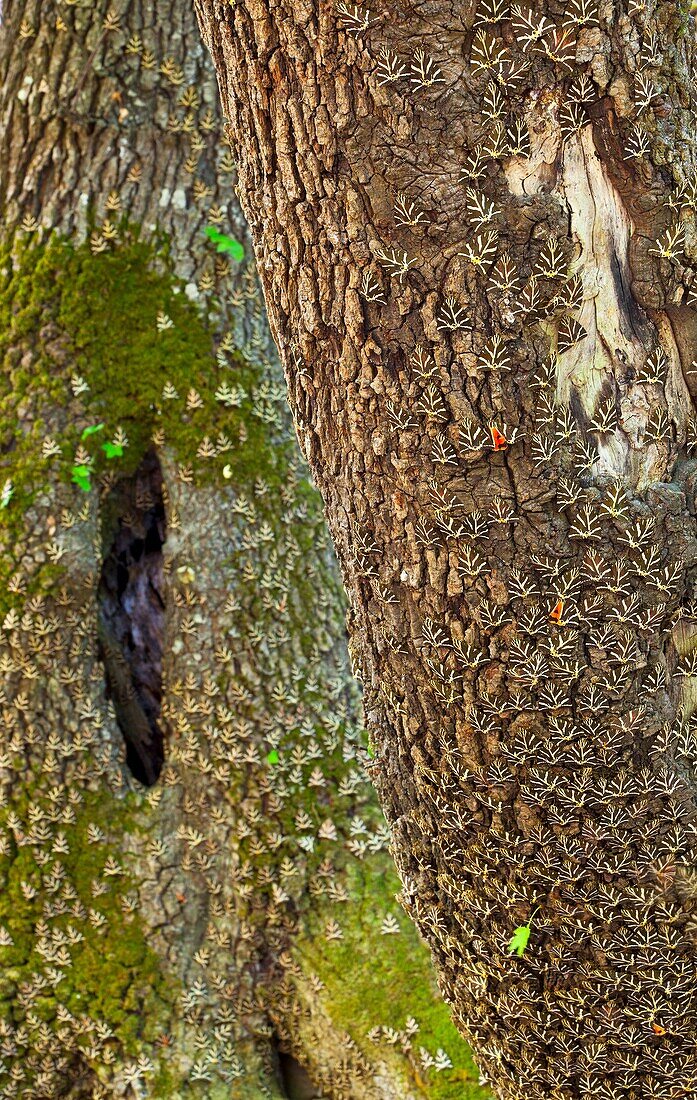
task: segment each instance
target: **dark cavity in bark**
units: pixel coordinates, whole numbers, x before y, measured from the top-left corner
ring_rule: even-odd
[[[290,1100],[323,1100],[323,1095],[313,1082],[304,1066],[293,1056],[280,1048],[278,1037],[274,1036],[272,1041],[277,1067],[277,1073],[283,1096]]]
[[[121,479],[107,496],[102,513],[103,564],[98,592],[99,616],[99,653],[105,669],[107,696],[112,700],[118,724],[126,744],[126,763],[133,776],[149,787],[157,781],[164,761],[164,739],[160,721],[162,694],[162,661],[165,615],[163,553],[166,528],[162,471],[155,449],[149,449],[133,475]]]

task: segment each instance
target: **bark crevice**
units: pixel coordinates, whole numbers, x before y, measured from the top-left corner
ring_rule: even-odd
[[[277,1070],[277,1076],[282,1091],[282,1095],[290,1100],[322,1100],[322,1093],[312,1080],[305,1066],[288,1051],[281,1049],[280,1040],[275,1034],[272,1038],[272,1043]]]
[[[110,492],[103,506],[102,529],[104,556],[98,592],[99,614],[99,652],[104,665],[108,697],[112,700],[118,724],[126,744],[126,763],[133,777],[150,787],[157,781],[164,761],[164,737],[160,718],[162,699],[162,662],[165,620],[165,597],[163,547],[166,536],[166,524],[162,471],[156,451],[150,448],[132,476],[121,479]]]

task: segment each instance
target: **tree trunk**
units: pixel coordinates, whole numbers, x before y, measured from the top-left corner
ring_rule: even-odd
[[[453,1015],[500,1098],[693,1097],[697,1091],[696,732],[693,710],[696,542],[694,380],[697,333],[694,22],[684,4],[537,4],[534,11],[504,2],[354,5],[346,3],[197,0],[199,18],[216,66],[244,210],[252,230],[271,326],[282,357],[298,434],[321,491],[350,600],[351,642],[377,755],[371,768],[391,829],[405,906],[430,944]]]
[[[0,699],[6,736],[0,755],[0,1097],[250,1098],[281,1097],[308,1086],[328,1097],[379,1100],[423,1097],[409,1052],[384,1058],[331,1003],[332,986],[294,952],[306,922],[349,926],[365,900],[354,874],[361,862],[377,878],[386,872],[386,829],[359,767],[363,754],[359,704],[345,658],[342,600],[318,504],[294,445],[253,264],[238,258],[249,237],[233,194],[234,166],[220,144],[215,78],[187,4],[129,3],[115,16],[106,2],[44,4],[4,0],[0,41],[0,656],[5,680]],[[373,955],[381,983],[390,971],[392,936],[382,936]],[[417,955],[417,986],[437,1015],[425,956]]]

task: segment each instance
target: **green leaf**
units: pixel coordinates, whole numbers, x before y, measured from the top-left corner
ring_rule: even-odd
[[[521,958],[524,953],[528,944],[531,932],[531,926],[528,924],[516,928],[508,946],[508,954],[517,953]]]
[[[121,457],[123,454],[123,446],[108,441],[102,444],[102,450],[104,451],[107,458]]]
[[[232,258],[239,262],[243,260],[245,255],[245,251],[243,245],[235,239],[220,232],[214,227],[210,226],[205,229],[206,234],[217,246],[217,251],[222,253],[227,252],[231,254]]]
[[[92,488],[90,479],[91,471],[89,467],[85,465],[76,465],[71,468],[72,478],[72,482],[78,485],[84,491],[88,492]]]
[[[84,429],[81,434],[81,440],[84,440],[90,436],[100,431],[104,428],[104,423],[89,426]]]
[[[531,932],[531,927],[534,916],[540,908],[539,904],[534,909],[527,924],[516,928],[508,946],[508,954],[517,953],[521,958],[527,947]]]
[[[2,490],[0,497],[0,508],[7,508],[14,493],[14,487],[11,479],[7,479]]]
[[[279,763],[280,758],[277,750],[273,749],[268,753],[266,758],[268,763],[275,764]]]

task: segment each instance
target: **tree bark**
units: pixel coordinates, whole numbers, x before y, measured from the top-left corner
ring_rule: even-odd
[[[195,0],[202,31],[213,56],[272,329],[283,360],[297,433],[320,488],[350,600],[349,624],[376,754],[371,770],[390,824],[405,906],[432,947],[444,994],[499,1098],[688,1097],[696,1090],[697,936],[694,674],[696,527],[693,402],[697,334],[694,22],[684,4],[539,4],[532,10],[503,2],[409,4]]]
[[[342,600],[316,497],[296,452],[253,264],[217,254],[206,228],[232,236],[249,249],[249,237],[233,193],[234,167],[221,145],[214,75],[189,6],[163,0],[122,5],[4,0],[0,30],[0,654],[5,682],[0,697],[5,735],[0,754],[0,1096],[184,1100],[286,1096],[281,1060],[292,1052],[320,1092],[338,1100],[400,1100],[424,1096],[409,1058],[366,1054],[353,1042],[354,1022],[324,1007],[320,980],[292,954],[304,919],[346,921],[364,898],[343,888],[347,873],[361,858],[378,875],[387,865],[385,827],[360,767],[363,754],[360,707],[345,657]],[[389,935],[375,956],[389,974]],[[419,973],[428,990],[426,957]]]

